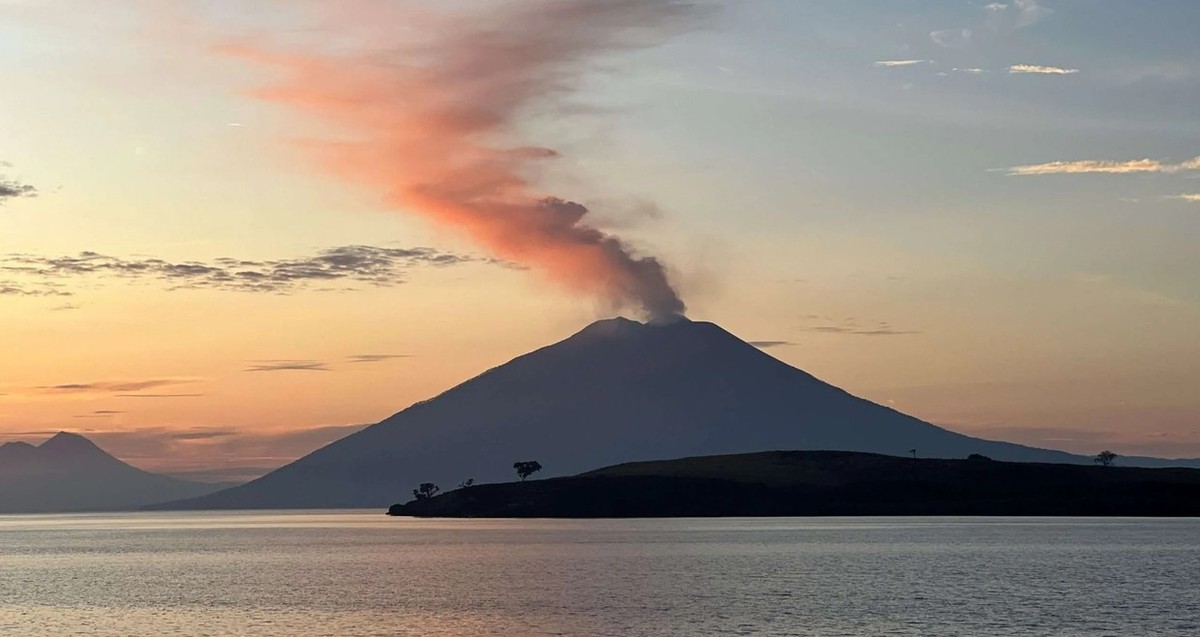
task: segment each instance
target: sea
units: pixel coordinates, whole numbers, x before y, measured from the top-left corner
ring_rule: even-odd
[[[453,520],[390,518],[378,511],[257,511],[0,516],[0,635],[224,636],[503,635],[691,636],[695,635],[836,636],[1074,636],[1200,635],[1200,519],[898,518],[639,519],[633,520]]]

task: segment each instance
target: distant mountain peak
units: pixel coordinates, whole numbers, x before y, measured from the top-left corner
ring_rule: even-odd
[[[106,456],[110,456],[84,436],[63,431],[60,431],[37,447],[44,452],[96,453]]]
[[[24,512],[75,511],[136,508],[146,504],[199,495],[212,491],[217,486],[189,482],[147,472],[123,462],[105,451],[84,436],[67,432],[60,432],[36,446],[16,441],[0,445],[0,513]]]
[[[36,447],[27,443],[19,441],[14,441],[0,445],[0,459],[8,462],[23,461],[36,455]]]

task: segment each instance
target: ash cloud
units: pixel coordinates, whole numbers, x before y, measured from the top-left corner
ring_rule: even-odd
[[[594,226],[585,206],[538,190],[531,181],[543,163],[557,159],[557,151],[521,141],[521,120],[531,109],[560,108],[587,75],[615,54],[656,46],[693,27],[708,10],[689,0],[511,0],[484,4],[467,16],[448,3],[420,11],[404,11],[412,5],[385,5],[360,18],[342,11],[330,22],[343,28],[319,33],[324,40],[340,42],[336,52],[317,44],[289,49],[256,40],[224,46],[224,52],[278,71],[278,79],[254,92],[255,96],[311,117],[338,136],[296,145],[325,172],[382,195],[395,209],[418,214],[476,242],[498,258],[533,267],[568,289],[595,296],[615,308],[638,308],[650,319],[666,320],[683,313],[686,307],[669,281],[665,266],[654,257],[638,256],[625,241]],[[381,30],[379,24],[394,22],[409,28]]]

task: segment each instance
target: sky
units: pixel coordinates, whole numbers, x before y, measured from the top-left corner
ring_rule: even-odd
[[[0,0],[0,440],[39,441],[60,430],[82,433],[138,467],[212,481],[251,478],[600,318],[620,314],[661,321],[677,313],[715,322],[767,352],[853,393],[962,433],[1078,452],[1200,457],[1200,89],[1200,4],[1190,0],[865,1],[469,0],[437,9],[420,2],[311,2]]]

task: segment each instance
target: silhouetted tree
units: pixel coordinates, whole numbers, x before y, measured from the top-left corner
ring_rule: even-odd
[[[528,476],[541,470],[543,468],[538,461],[526,461],[524,462],[515,462],[513,466],[521,480],[524,481]]]
[[[917,449],[914,448],[909,450],[909,453],[912,455],[913,459],[917,459]]]
[[[471,478],[466,480],[458,485],[459,488],[463,489],[471,487],[474,483],[474,479]]]
[[[413,495],[416,500],[425,500],[433,497],[441,489],[436,484],[429,482],[425,483],[421,483],[418,488],[413,490]]]
[[[989,457],[981,454],[975,453],[971,453],[967,458],[967,460],[976,461],[988,461],[993,460]]]
[[[1106,467],[1112,466],[1116,461],[1118,455],[1109,450],[1104,450],[1098,454],[1093,458],[1093,462],[1101,466]]]

